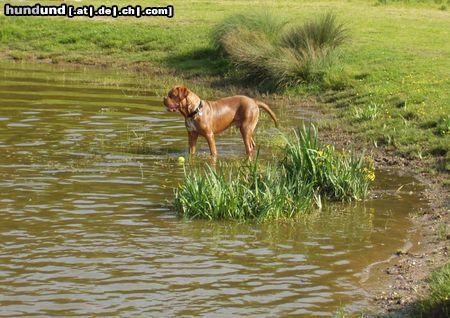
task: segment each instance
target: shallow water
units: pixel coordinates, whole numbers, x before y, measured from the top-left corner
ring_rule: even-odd
[[[398,176],[389,172],[378,172],[373,190],[374,198],[363,203],[347,205],[336,204],[321,213],[296,223],[239,224],[228,222],[189,221],[178,218],[170,206],[174,187],[182,180],[183,168],[175,162],[177,157],[186,154],[186,133],[181,115],[165,112],[160,97],[150,96],[168,89],[155,83],[154,91],[142,88],[142,79],[130,74],[69,67],[42,65],[0,64],[0,316],[146,316],[223,316],[242,315],[258,317],[299,316],[332,316],[341,307],[352,313],[366,306],[363,278],[369,265],[387,258],[410,239],[411,225],[407,216],[425,204],[418,193],[421,189],[411,178]],[[237,131],[231,131],[217,138],[219,152],[223,160],[242,158],[244,147]],[[285,125],[292,125],[308,115],[300,109],[284,108],[272,105]],[[258,133],[260,139],[275,134],[270,120],[266,115],[260,122]],[[206,142],[201,141],[200,153],[207,153]],[[268,156],[270,149],[262,146],[261,152]],[[205,160],[200,154],[199,165]]]

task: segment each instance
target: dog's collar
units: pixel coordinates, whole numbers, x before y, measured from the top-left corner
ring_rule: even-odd
[[[187,115],[188,118],[192,118],[196,115],[201,112],[202,107],[203,109],[203,104],[201,99],[199,104],[193,112]]]

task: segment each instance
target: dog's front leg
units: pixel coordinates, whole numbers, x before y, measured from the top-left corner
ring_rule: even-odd
[[[196,145],[198,137],[198,133],[196,132],[188,132],[189,147],[189,151],[190,155],[194,155],[196,151]]]
[[[209,146],[210,152],[212,157],[216,157],[217,156],[217,152],[216,147],[214,135],[212,132],[210,132],[205,135],[205,136],[207,140]]]

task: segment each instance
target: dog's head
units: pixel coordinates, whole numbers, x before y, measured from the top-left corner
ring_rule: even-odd
[[[183,111],[181,112],[189,110],[188,109],[188,102],[187,97],[190,93],[189,89],[183,86],[174,86],[168,93],[166,97],[164,97],[164,101],[163,101],[167,111],[174,112],[178,110]]]

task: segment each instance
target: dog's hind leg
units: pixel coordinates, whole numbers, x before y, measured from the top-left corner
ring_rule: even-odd
[[[214,135],[211,131],[210,133],[207,133],[205,137],[206,138],[210,149],[210,153],[212,157],[216,157],[217,156],[217,152],[216,147]]]
[[[247,156],[250,156],[254,154],[256,147],[256,145],[253,139],[253,129],[249,129],[249,127],[241,126],[240,130],[241,132],[245,147]]]

